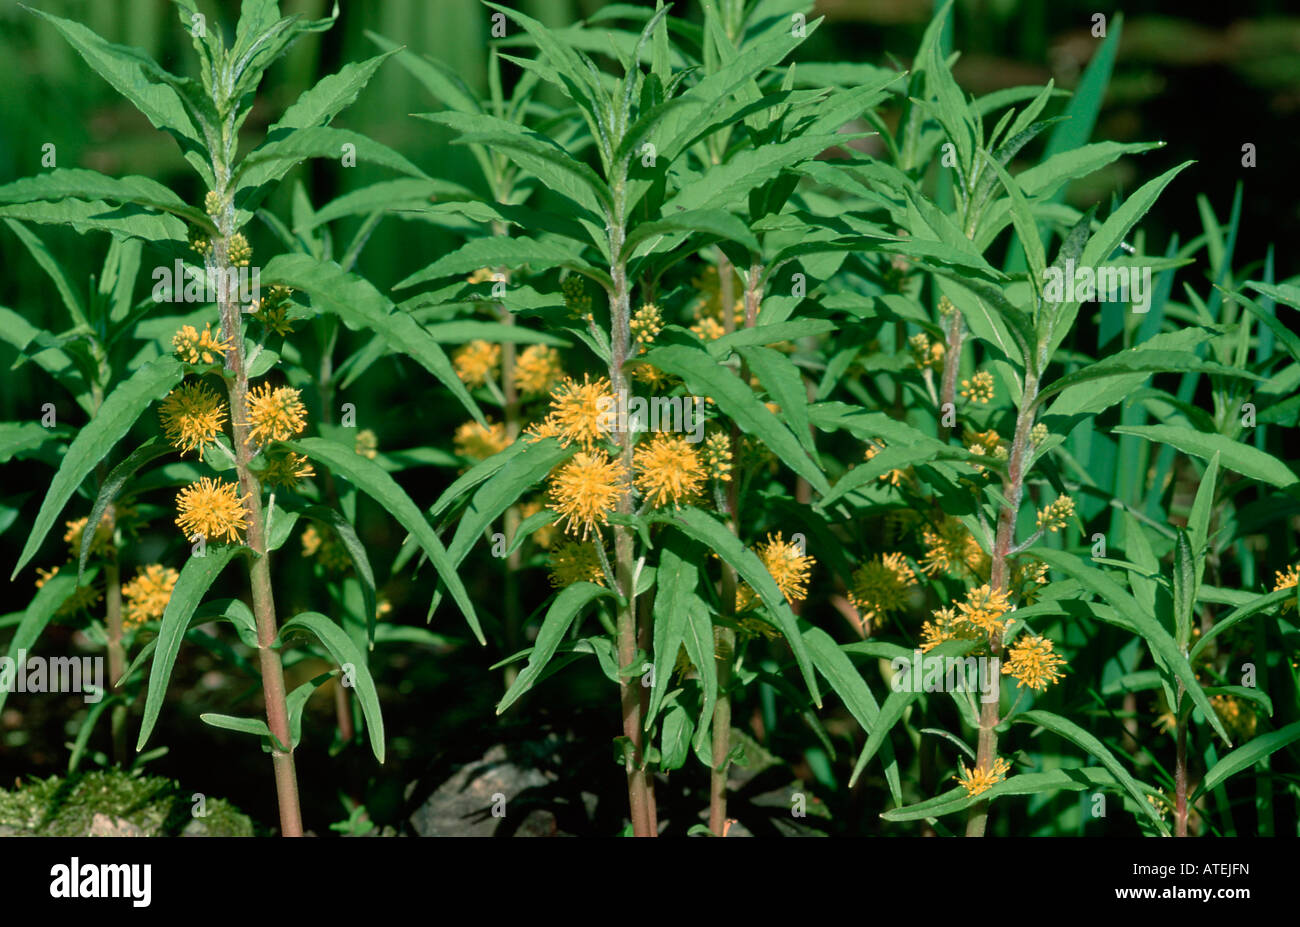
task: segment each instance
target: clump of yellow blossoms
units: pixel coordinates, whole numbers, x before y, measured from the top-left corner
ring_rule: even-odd
[[[566,587],[578,582],[589,582],[604,586],[606,582],[605,572],[595,542],[587,541],[565,541],[550,554],[550,571],[549,578],[552,586],[557,589]]]
[[[151,564],[137,572],[136,577],[121,586],[121,592],[124,604],[123,623],[124,628],[131,628],[152,620],[160,620],[163,615],[179,576],[177,570],[158,564]]]
[[[959,761],[960,774],[954,777],[966,790],[968,797],[972,797],[983,793],[1005,778],[1006,774],[1010,769],[1010,762],[1000,757],[995,759],[991,769],[980,768],[973,771],[967,769],[964,762]]]
[[[529,429],[529,434],[536,440],[546,437],[557,437],[564,448],[575,442],[589,452],[605,433],[612,417],[615,400],[606,377],[592,382],[585,373],[583,383],[579,384],[572,377],[565,377],[550,398],[551,411],[546,418]]]
[[[309,525],[300,537],[303,557],[315,557],[319,563],[327,569],[336,572],[341,572],[347,569],[352,563],[351,557],[342,541],[335,530],[327,526],[320,530],[314,525]]]
[[[804,553],[798,544],[783,539],[783,534],[779,532],[774,536],[769,533],[764,542],[758,545],[756,552],[787,601],[792,603],[806,598],[808,581],[815,558]]]
[[[652,343],[663,328],[663,320],[659,308],[654,303],[644,305],[634,314],[629,323],[631,333],[635,339],[643,345]]]
[[[968,592],[965,601],[958,603],[957,608],[962,620],[978,628],[991,637],[1002,634],[1005,626],[1005,615],[1012,610],[1007,595],[1003,590],[993,590],[987,583]]]
[[[563,375],[560,355],[556,350],[544,345],[531,345],[520,353],[516,359],[513,375],[515,386],[523,396],[538,396],[550,390]]]
[[[852,575],[853,583],[849,598],[858,611],[864,628],[872,622],[885,617],[889,612],[902,610],[906,604],[910,588],[916,584],[915,575],[901,553],[889,553],[861,565]]]
[[[1232,696],[1216,695],[1211,698],[1212,706],[1230,732],[1236,734],[1243,739],[1249,739],[1255,736],[1257,721],[1254,709],[1243,700]]]
[[[1044,691],[1063,676],[1059,670],[1066,662],[1060,655],[1053,652],[1053,644],[1049,639],[1031,635],[1018,640],[1009,648],[1007,661],[1003,663],[1001,673],[1016,678],[1018,687],[1026,687],[1035,691]]]
[[[916,367],[922,370],[942,370],[945,346],[941,341],[931,342],[927,334],[923,332],[912,336],[909,340],[909,349]]]
[[[715,432],[706,439],[702,457],[704,465],[710,476],[722,483],[731,480],[732,461],[731,442],[729,436],[722,432]]]
[[[112,543],[113,531],[111,518],[107,510],[101,517],[97,525],[91,543],[90,554],[101,554],[106,552]],[[63,539],[69,546],[71,559],[79,559],[81,547],[83,540],[83,534],[88,522],[87,516],[78,519],[65,522],[66,529]]]
[[[1294,589],[1300,581],[1300,565],[1290,566],[1286,572],[1275,571],[1275,584],[1272,591],[1278,591],[1289,588]],[[1296,607],[1296,600],[1294,595],[1283,604],[1283,611],[1287,611]]]
[[[486,427],[475,421],[469,421],[458,427],[454,436],[454,447],[457,454],[475,460],[484,460],[504,450],[510,443],[507,437],[504,424],[489,422]]]
[[[1040,422],[1034,425],[1030,434],[1030,440],[1034,447],[1038,447],[1048,438],[1050,433],[1046,424]]]
[[[962,380],[961,396],[969,401],[987,404],[994,398],[994,377],[986,371],[979,371],[967,380]]]
[[[501,346],[482,340],[476,340],[456,350],[452,359],[456,374],[469,387],[481,387],[489,380],[495,378],[500,364],[501,354]]]
[[[1063,529],[1075,512],[1075,504],[1069,496],[1061,496],[1038,512],[1037,525],[1038,529],[1053,532]]]
[[[359,455],[372,460],[378,455],[378,437],[372,429],[363,429],[357,433],[354,443],[354,450]]]
[[[214,217],[218,215],[223,205],[221,198],[215,191],[209,191],[205,196],[204,205],[204,209],[207,214]]]
[[[224,360],[225,353],[233,348],[232,343],[214,336],[211,331],[211,323],[207,323],[201,334],[193,325],[184,325],[173,337],[172,342],[176,355],[182,362],[193,365],[203,364],[210,365],[218,362],[218,357]]]
[[[957,574],[963,571],[979,576],[988,574],[990,559],[971,533],[958,518],[946,514],[936,527],[927,526],[922,529],[922,538],[926,550],[920,561],[922,571],[929,575],[936,575],[940,573]]]
[[[293,333],[292,324],[288,317],[289,299],[293,292],[291,288],[280,285],[273,285],[268,288],[267,294],[250,305],[249,310],[254,318],[268,330],[283,337]]]
[[[182,455],[193,450],[197,450],[199,461],[203,460],[204,449],[215,443],[222,430],[227,414],[226,404],[217,393],[201,383],[183,384],[172,390],[159,406],[159,415],[165,437]]]
[[[711,317],[704,317],[688,329],[702,341],[714,341],[724,336],[725,330],[721,322]]]
[[[599,535],[599,527],[608,524],[608,514],[615,509],[619,496],[623,491],[620,465],[602,450],[580,452],[551,474],[549,485],[551,507],[567,522],[565,529],[567,533],[577,534],[580,527],[582,540],[586,539],[594,528]]]
[[[259,479],[264,483],[278,488],[295,489],[300,481],[316,474],[306,455],[288,452],[284,454],[271,455],[263,469],[258,472]]]
[[[251,261],[252,249],[243,233],[235,232],[227,240],[227,256],[230,264],[235,267],[247,267]]]
[[[240,542],[240,532],[246,528],[245,496],[239,496],[237,484],[204,477],[183,489],[177,497],[178,516],[175,522],[190,540],[200,536],[209,541],[224,538],[230,542]]]
[[[300,391],[290,387],[273,388],[269,383],[251,389],[246,396],[247,423],[249,427],[248,442],[257,445],[264,445],[271,441],[286,441],[303,431],[306,424],[306,409],[300,400]]]
[[[707,475],[704,465],[694,447],[682,436],[657,432],[648,442],[643,442],[636,448],[634,458],[635,484],[652,506],[661,506],[669,503],[676,505],[692,500],[698,495]]]

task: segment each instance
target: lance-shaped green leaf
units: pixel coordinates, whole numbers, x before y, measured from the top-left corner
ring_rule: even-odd
[[[1148,212],[1164,189],[1179,173],[1193,162],[1186,161],[1143,185],[1106,219],[1084,248],[1080,260],[1080,266],[1097,267],[1105,263],[1134,226]],[[1077,317],[1079,306],[1076,302],[1064,305],[1055,320],[1051,336],[1048,340],[1046,356],[1052,357]]]
[[[670,532],[659,542],[660,557],[656,575],[656,588],[654,601],[653,646],[654,678],[644,724],[646,731],[650,730],[667,690],[679,650],[685,638],[690,609],[702,610],[704,604],[697,594],[699,571],[696,559],[700,553],[698,547],[686,541],[677,532]]]
[[[581,258],[581,247],[573,242],[553,239],[537,240],[525,236],[506,238],[494,236],[471,239],[457,250],[447,254],[396,284],[395,289],[401,289],[438,278],[469,273],[484,267],[505,267],[513,269],[527,265],[537,272],[557,267],[566,267],[592,276],[593,271]]]
[[[1038,402],[1072,386],[1110,377],[1127,376],[1135,373],[1178,372],[1188,371],[1249,379],[1260,379],[1255,375],[1241,369],[1204,360],[1193,352],[1149,349],[1135,347],[1092,363],[1079,370],[1056,379],[1039,393]]]
[[[416,178],[427,179],[427,174],[393,149],[358,133],[329,127],[317,126],[290,130],[279,129],[260,147],[249,153],[240,163],[232,179],[236,189],[236,205],[246,213],[255,207],[262,197],[263,189],[283,177],[293,166],[309,158],[339,158],[355,156],[356,161],[376,164]]]
[[[141,49],[110,43],[80,23],[55,16],[41,10],[28,9],[52,23],[89,65],[142,113],[154,127],[173,135],[187,159],[211,188],[213,182],[210,161],[182,91],[185,81],[166,72]]]
[[[143,749],[160,713],[169,681],[182,640],[200,600],[227,564],[244,548],[231,545],[207,546],[203,556],[191,556],[183,566],[164,611],[159,630],[150,673],[140,731],[136,747],[137,752]]]
[[[1284,490],[1294,487],[1298,479],[1288,466],[1270,454],[1222,435],[1200,432],[1183,426],[1167,425],[1147,426],[1115,426],[1112,433],[1137,435],[1153,442],[1170,445],[1187,454],[1209,460],[1218,454],[1221,466],[1249,478],[1265,482]]]
[[[11,575],[11,579],[29,562],[39,548],[50,528],[76,489],[95,466],[127,432],[150,403],[160,399],[183,378],[183,367],[174,357],[163,356],[143,366],[110,393],[96,414],[71,443],[45,496],[21,555]]]
[[[296,749],[301,741],[302,716],[307,702],[315,691],[331,679],[341,674],[341,670],[334,670],[320,674],[295,688],[286,698],[286,706],[288,714],[291,740],[291,746]]]
[[[70,574],[62,573],[53,576],[42,585],[23,613],[7,652],[8,663],[6,669],[0,669],[0,677],[4,684],[0,685],[0,710],[2,710],[8,695],[14,688],[14,677],[7,674],[24,672],[25,658],[20,662],[20,655],[33,646],[48,623],[76,588],[77,582]]]
[[[75,168],[59,168],[45,173],[15,181],[0,187],[0,203],[24,203],[39,200],[59,200],[67,198],[131,204],[164,211],[184,219],[209,232],[215,231],[212,221],[203,211],[187,204],[169,188],[146,177],[136,176],[116,178],[91,170]]]
[[[833,135],[798,137],[788,141],[744,149],[725,162],[697,175],[685,182],[679,191],[664,204],[662,211],[666,216],[679,212],[725,207],[786,169],[791,168],[831,147],[844,143],[847,136]]]
[[[263,737],[270,741],[275,740],[266,722],[261,719],[240,717],[217,713],[201,713],[200,720],[213,727]]]
[[[396,309],[390,300],[362,277],[345,272],[337,263],[320,261],[305,255],[287,254],[275,256],[262,270],[261,281],[264,286],[274,283],[284,284],[311,295],[313,306],[336,315],[352,330],[367,329],[380,335],[394,352],[405,354],[416,360],[450,391],[480,424],[484,423],[482,413],[459,378],[442,348],[411,316]]]
[[[389,51],[364,61],[348,63],[336,73],[325,77],[303,94],[286,110],[278,121],[268,129],[268,134],[283,128],[307,128],[328,125],[335,115],[354,102],[379,67],[394,52]]]
[[[551,604],[543,620],[527,664],[517,677],[496,708],[496,714],[500,715],[532,687],[538,676],[550,661],[557,648],[567,634],[572,623],[585,606],[599,597],[614,595],[610,590],[592,583],[580,582],[564,588]]]
[[[1296,587],[1286,587],[1259,596],[1248,603],[1240,606],[1223,618],[1216,621],[1209,631],[1202,635],[1191,649],[1189,659],[1195,662],[1211,640],[1243,621],[1263,612],[1268,612],[1289,602],[1294,606],[1296,602]]]
[[[482,111],[475,93],[452,68],[436,60],[418,54],[374,32],[366,30],[365,36],[388,52],[398,51],[397,61],[411,73],[438,100],[447,106],[460,112],[477,113]]]
[[[1113,776],[1105,767],[1082,767],[1016,775],[997,783],[979,795],[968,795],[965,789],[959,786],[931,799],[902,808],[885,811],[881,815],[882,819],[894,822],[901,822],[934,818],[963,811],[978,803],[991,801],[1002,796],[1035,794],[1065,790],[1072,791],[1086,791],[1118,786]]]
[[[1114,755],[1097,737],[1073,722],[1056,714],[1040,710],[1027,710],[1016,716],[1015,721],[1035,724],[1070,741],[1098,759],[1133,799],[1138,808],[1143,811],[1163,836],[1169,836],[1168,831],[1158,811],[1146,798],[1148,793],[1124,767]]]
[[[49,250],[41,239],[18,221],[6,218],[5,223],[21,240],[31,254],[51,278],[57,289],[74,325],[84,326],[88,325],[84,305],[80,295],[74,287],[65,269]],[[5,188],[0,187],[0,197],[4,196]]]
[[[758,241],[747,226],[732,214],[723,210],[702,209],[687,211],[661,219],[637,225],[628,236],[623,249],[623,257],[630,257],[644,241],[651,245],[638,253],[647,254],[659,249],[659,239],[666,237],[669,242],[679,242],[682,235],[703,235],[736,242],[744,246],[754,253],[759,251]]]
[[[1233,775],[1251,768],[1257,763],[1279,750],[1300,739],[1300,722],[1295,722],[1280,729],[1257,737],[1241,747],[1232,751],[1219,760],[1207,773],[1205,778],[1191,797],[1193,801],[1202,794],[1219,786]]]
[[[376,212],[418,212],[430,204],[439,200],[468,200],[473,198],[473,192],[459,184],[440,179],[401,178],[394,180],[378,182],[338,197],[310,215],[295,223],[294,231],[300,233],[308,232],[319,225],[351,215],[369,215]]]
[[[1118,582],[1102,571],[1087,565],[1076,555],[1039,546],[1031,549],[1030,553],[1053,568],[1058,569],[1070,576],[1111,606],[1136,629],[1165,668],[1180,680],[1195,704],[1226,743],[1231,744],[1231,739],[1197,679],[1188,659],[1180,650],[1176,642],[1154,616],[1147,614]]]
[[[282,644],[295,632],[309,633],[320,642],[343,671],[342,685],[351,680],[368,727],[370,743],[376,759],[382,764],[385,756],[384,728],[377,690],[363,653],[359,650],[345,631],[324,615],[316,612],[302,612],[281,627],[278,638]]]
[[[815,665],[869,737],[878,725],[880,720],[880,708],[866,683],[843,649],[824,630],[810,627],[802,633]],[[895,801],[901,803],[901,787],[898,766],[888,737],[882,739],[879,748],[885,768],[886,779]]]
[[[440,578],[446,585],[480,643],[485,641],[474,607],[451,559],[429,523],[412,500],[390,475],[376,463],[356,453],[352,448],[320,438],[305,438],[284,444],[326,466],[378,502],[414,536],[429,558]]]
[[[681,378],[690,392],[697,395],[712,397],[720,409],[732,419],[741,430],[758,438],[788,466],[824,495],[830,492],[830,486],[821,470],[786,425],[755,397],[752,389],[738,378],[733,371],[717,363],[706,350],[680,345],[666,345],[649,351],[641,358],[663,371]]]

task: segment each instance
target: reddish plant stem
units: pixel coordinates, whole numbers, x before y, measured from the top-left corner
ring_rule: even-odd
[[[1179,681],[1178,705],[1174,707],[1177,719],[1176,730],[1175,806],[1175,837],[1188,837],[1188,769],[1187,746],[1187,722],[1181,709],[1181,704],[1185,689]]]
[[[628,782],[630,816],[635,836],[657,836],[653,818],[652,781],[644,759],[644,738],[640,679],[620,674],[620,700],[625,740],[625,766]],[[615,191],[616,206],[608,227],[612,288],[609,293],[611,324],[610,338],[611,346],[610,383],[616,397],[628,388],[624,368],[630,350],[630,296],[626,265],[622,252],[625,239],[625,219],[622,208],[624,189],[620,184]],[[615,578],[622,600],[615,620],[619,668],[626,670],[635,664],[639,639],[634,582],[634,534],[627,525],[614,525]],[[633,441],[629,430],[619,430],[618,435],[620,468],[623,484],[615,509],[621,515],[633,515],[635,506],[632,493]]]
[[[949,315],[946,331],[946,341],[943,376],[941,384],[939,413],[940,417],[939,439],[947,443],[951,433],[951,428],[943,423],[947,416],[946,410],[951,410],[955,421],[955,407],[956,387],[960,357],[964,335],[963,320],[959,312],[954,309]]]
[[[1003,491],[1007,504],[999,510],[994,548],[991,559],[990,587],[995,592],[1008,590],[1009,558],[1015,539],[1015,526],[1023,494],[1027,459],[1032,447],[1030,439],[1038,390],[1037,378],[1031,374],[1026,374],[1022,399],[1018,413]],[[997,747],[996,727],[999,722],[1000,699],[981,702],[976,768],[986,770],[991,768],[996,757]],[[966,836],[983,836],[987,827],[988,801],[982,801],[970,808]],[[992,659],[1001,659],[1002,643],[1000,635],[992,635],[989,641]]]
[[[251,457],[245,413],[248,381],[243,352],[243,334],[241,313],[233,292],[223,292],[219,300],[222,334],[232,345],[226,356],[226,368],[234,453],[240,491],[244,498],[247,520],[246,541],[252,555],[248,568],[257,633],[259,658],[268,726],[277,742],[271,746],[282,836],[302,836],[303,832],[287,707],[287,696],[280,653],[274,646],[278,633],[261,499],[261,487],[250,466]],[[231,212],[227,209],[222,237],[214,239],[210,268],[224,270],[229,266],[226,235],[230,234]]]

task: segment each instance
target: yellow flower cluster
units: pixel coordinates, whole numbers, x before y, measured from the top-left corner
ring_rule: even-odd
[[[635,484],[652,506],[662,506],[670,503],[675,506],[691,501],[697,497],[707,476],[707,472],[694,446],[687,441],[684,436],[665,433],[658,433],[637,447],[634,454]]]
[[[192,365],[202,364],[207,365],[218,363],[217,357],[224,359],[225,353],[233,348],[233,343],[214,336],[211,330],[211,323],[207,323],[201,334],[193,325],[185,325],[173,336],[172,343],[176,355],[182,362]]]
[[[476,340],[456,350],[452,358],[455,373],[469,387],[481,387],[489,380],[495,378],[500,365],[501,353],[501,346],[482,340]]]
[[[182,385],[172,390],[159,405],[159,415],[165,437],[183,455],[190,451],[196,451],[201,462],[205,449],[216,442],[227,416],[227,406],[218,394],[200,382]]]
[[[507,437],[504,424],[491,422],[486,426],[470,420],[457,428],[453,440],[456,454],[475,460],[484,460],[495,455],[508,447],[510,443]]]
[[[113,532],[113,520],[111,514],[106,510],[97,524],[90,548],[90,554],[103,554],[112,546]],[[88,522],[88,516],[65,522],[66,529],[63,539],[69,546],[71,559],[79,559],[81,546],[83,541],[83,534]]]
[[[547,437],[557,437],[564,448],[575,442],[589,452],[604,435],[615,400],[608,380],[604,378],[591,382],[589,375],[584,374],[584,381],[580,385],[572,377],[565,377],[550,397],[551,411],[545,419],[529,428],[528,432],[534,441]]]
[[[269,331],[281,336],[292,334],[292,324],[288,317],[289,299],[293,292],[291,288],[279,285],[273,285],[268,288],[267,294],[250,305],[249,310],[254,318],[258,321]]]
[[[303,431],[306,424],[306,409],[300,399],[300,391],[290,387],[273,388],[270,384],[263,384],[250,390],[246,396],[246,412],[249,429],[248,440],[251,444],[262,446],[272,441],[286,441]]]
[[[550,390],[563,376],[563,372],[560,355],[556,350],[544,345],[531,345],[516,357],[513,375],[514,383],[519,392],[527,397],[542,395]]]
[[[261,482],[278,488],[295,489],[301,480],[316,475],[306,455],[291,452],[281,454],[270,455],[265,467],[257,472]]]
[[[136,577],[121,586],[121,593],[124,603],[123,628],[132,628],[149,621],[161,619],[170,600],[172,592],[179,578],[179,573],[174,569],[157,564],[152,564],[137,571]]]
[[[1294,589],[1300,581],[1300,565],[1293,565],[1285,572],[1275,570],[1275,584],[1272,591],[1278,591],[1289,588]],[[1296,607],[1296,600],[1294,596],[1284,603],[1282,611],[1287,611]]]
[[[357,433],[354,443],[354,450],[359,455],[372,460],[378,455],[378,439],[374,431],[370,429],[363,429]]]
[[[581,451],[551,474],[549,485],[550,505],[566,522],[565,531],[576,535],[581,528],[581,538],[585,541],[594,528],[599,537],[599,528],[608,524],[608,515],[615,509],[619,496],[624,491],[620,465],[601,450]]]
[[[864,630],[871,622],[883,619],[888,613],[902,610],[906,605],[910,590],[916,583],[915,575],[901,553],[889,553],[861,565],[853,572],[850,600],[858,610]]]
[[[715,432],[706,439],[702,457],[704,465],[711,477],[721,482],[726,482],[731,480],[732,460],[731,442],[728,435],[722,432]]]
[[[945,515],[937,526],[925,526],[921,533],[926,550],[920,561],[922,571],[929,575],[944,573],[957,575],[963,572],[978,576],[988,575],[990,560],[975,538],[957,517]]]
[[[929,369],[937,371],[942,370],[945,351],[945,346],[943,342],[937,341],[932,342],[926,333],[922,332],[912,336],[909,340],[909,349],[916,367],[921,370]]]
[[[605,574],[596,545],[599,541],[566,541],[550,553],[550,583],[556,589],[564,588],[578,582],[589,582],[604,586],[606,582]]]
[[[972,771],[967,769],[964,762],[959,762],[960,774],[954,777],[966,790],[968,797],[972,797],[983,793],[999,782],[1005,779],[1006,774],[1010,769],[1010,762],[1000,757],[995,759],[991,769],[981,768]]]
[[[978,371],[971,378],[962,380],[961,396],[969,401],[987,404],[993,399],[995,392],[993,375],[985,371]]]
[[[1009,648],[1007,661],[1003,663],[1001,673],[1016,678],[1018,687],[1026,687],[1035,691],[1043,691],[1063,677],[1058,667],[1064,666],[1066,661],[1058,654],[1053,652],[1053,644],[1049,639],[1029,634],[1015,643]]]
[[[189,539],[201,537],[209,541],[223,538],[232,543],[240,542],[240,532],[247,527],[245,503],[248,495],[240,496],[237,484],[204,477],[183,489],[177,498],[178,517],[175,522]]]
[[[634,338],[643,345],[652,343],[663,328],[663,320],[659,308],[653,303],[643,305],[634,315],[629,322],[631,333]]]
[[[315,557],[320,564],[328,570],[335,572],[342,572],[352,565],[351,557],[336,531],[326,525],[319,529],[314,524],[308,526],[300,537],[303,557]]]
[[[1060,496],[1037,514],[1037,529],[1053,532],[1063,529],[1075,512],[1075,504],[1069,496]]]

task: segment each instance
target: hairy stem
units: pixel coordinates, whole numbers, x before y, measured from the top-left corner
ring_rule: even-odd
[[[644,760],[644,734],[642,728],[642,705],[639,679],[620,673],[620,697],[624,735],[627,740],[625,758],[631,819],[635,836],[654,836],[652,782]],[[626,264],[621,255],[625,239],[624,188],[620,183],[614,191],[615,203],[608,227],[613,288],[609,293],[611,325],[610,383],[616,397],[627,388],[624,370],[630,346],[630,295]],[[616,623],[619,668],[629,671],[636,659],[639,638],[634,583],[634,534],[627,525],[615,525],[613,529],[615,558],[614,571],[622,601],[619,607]],[[623,484],[615,510],[621,515],[634,514],[632,487],[633,442],[630,431],[620,430],[617,436]]]
[[[1008,560],[1014,544],[1015,526],[1023,494],[1026,463],[1031,447],[1030,435],[1033,425],[1035,400],[1038,392],[1037,377],[1027,373],[1002,492],[1007,502],[999,511],[994,549],[991,559],[990,587],[995,592],[1008,590],[1009,566]],[[990,769],[996,757],[1000,699],[993,699],[981,703],[976,769]],[[966,836],[983,836],[987,826],[988,801],[981,801],[969,810]],[[1002,651],[1001,635],[993,635],[990,639],[991,659],[1000,659]]]

